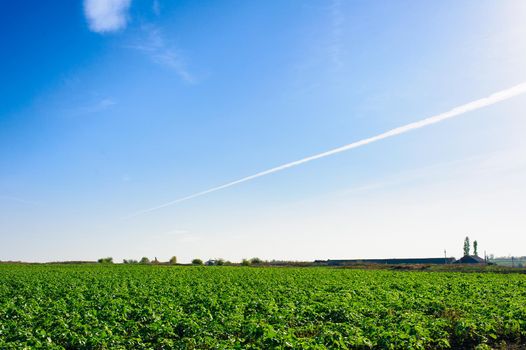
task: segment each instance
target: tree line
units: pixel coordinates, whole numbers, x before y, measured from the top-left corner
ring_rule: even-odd
[[[264,261],[259,258],[255,257],[250,259],[244,259],[239,263],[234,263],[230,261],[226,261],[220,258],[216,259],[211,259],[204,262],[202,259],[198,258],[193,259],[191,262],[192,265],[200,266],[204,265],[211,266],[228,266],[237,265],[246,266],[266,264],[270,264],[273,262]],[[177,265],[177,257],[173,256],[167,262],[163,262],[159,261],[156,256],[152,261],[147,257],[143,257],[139,260],[131,259],[123,259],[122,264],[141,264],[145,265],[150,264]],[[112,257],[105,257],[97,260],[98,263],[105,264],[113,264],[114,262]]]

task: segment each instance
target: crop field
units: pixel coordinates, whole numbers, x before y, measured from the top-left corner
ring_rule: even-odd
[[[444,348],[498,348],[506,346],[519,346],[526,343],[526,275],[516,274],[438,272],[420,272],[315,268],[197,267],[122,265],[18,265],[0,264],[0,349],[42,348],[59,349],[295,349],[378,348],[413,349]]]

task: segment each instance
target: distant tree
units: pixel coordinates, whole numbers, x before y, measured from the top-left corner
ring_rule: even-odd
[[[249,260],[245,259],[243,259],[241,263],[242,266],[250,266],[251,262]]]
[[[140,261],[141,264],[149,264],[150,262],[149,258],[145,257],[142,257]]]
[[[464,256],[469,256],[470,254],[470,242],[469,237],[466,236],[465,240],[464,241],[464,249],[463,247],[464,252]]]
[[[98,259],[98,263],[102,263],[111,264],[113,263],[113,258],[111,257],[105,257],[107,258],[102,258]]]
[[[176,256],[172,256],[169,261],[170,264],[173,265],[177,264],[177,260]]]
[[[201,259],[197,258],[195,259],[193,259],[192,262],[193,265],[203,265],[203,261]]]
[[[475,257],[476,256],[478,256],[478,242],[475,240],[473,243],[473,248]]]
[[[155,264],[159,264],[160,263],[157,258],[156,256],[153,261],[150,263]]]
[[[256,257],[255,257],[251,259],[250,262],[253,265],[261,264],[262,262],[262,260],[260,258]]]
[[[123,259],[123,263],[126,264],[137,264],[138,262],[137,260],[131,259]]]
[[[225,265],[225,263],[224,259],[219,258],[219,259],[216,260],[216,264],[217,266],[221,266]]]

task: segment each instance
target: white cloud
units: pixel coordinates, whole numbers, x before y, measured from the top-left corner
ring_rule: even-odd
[[[99,33],[110,32],[119,30],[125,28],[127,24],[128,10],[132,0],[84,0],[84,12],[87,19],[90,30]]]
[[[182,55],[176,47],[167,43],[160,29],[154,26],[144,26],[142,28],[146,35],[145,39],[141,43],[127,46],[127,47],[147,54],[153,62],[174,71],[179,77],[188,83],[196,83],[196,79],[189,71]]]
[[[113,99],[109,98],[104,98],[92,104],[79,109],[79,112],[86,114],[94,113],[102,111],[107,109],[117,104]]]
[[[116,102],[110,98],[106,98],[99,101],[99,102],[97,106],[100,109],[105,109],[112,106],[116,104]]]
[[[77,116],[91,114],[101,112],[110,108],[117,104],[117,102],[111,98],[103,98],[84,104],[84,105],[67,110],[67,114],[68,113],[73,116]]]

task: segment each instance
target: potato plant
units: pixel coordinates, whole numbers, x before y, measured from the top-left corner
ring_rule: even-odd
[[[526,275],[513,274],[360,270],[321,268],[270,268],[214,266],[163,266],[134,264],[120,265],[17,265],[1,264],[0,269],[0,349],[40,348],[59,349],[366,349],[410,349],[483,348],[524,345],[526,341]]]

